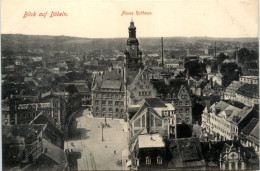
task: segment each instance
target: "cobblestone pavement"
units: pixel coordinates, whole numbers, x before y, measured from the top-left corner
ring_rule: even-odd
[[[118,119],[113,119],[107,118],[106,120],[108,127],[104,127],[103,131],[103,135],[104,141],[102,141],[102,132],[101,123],[105,123],[105,118],[93,118],[88,110],[85,110],[74,120],[70,129],[70,132],[75,132],[75,135],[65,143],[65,147],[71,152],[71,150],[74,152],[80,152],[81,156],[76,159],[77,161],[71,167],[78,170],[122,170],[122,151],[128,148],[127,143],[127,132],[122,131],[126,129],[123,121]]]

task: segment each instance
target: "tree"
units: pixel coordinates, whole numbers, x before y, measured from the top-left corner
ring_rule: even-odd
[[[185,68],[190,70],[189,71],[190,76],[202,76],[205,72],[206,74],[206,65],[203,63],[198,62],[200,61],[190,61],[186,63],[185,64]]]
[[[227,87],[231,82],[235,80],[239,80],[239,74],[241,74],[242,73],[240,68],[237,67],[239,66],[235,63],[223,63],[221,66],[220,73],[221,71],[222,77],[222,85],[225,87]]]
[[[218,56],[218,64],[221,64],[225,59],[229,59],[230,58],[223,53],[219,53],[221,54]]]
[[[241,48],[238,52],[238,62],[242,64],[246,62],[250,52],[249,51],[247,48]]]

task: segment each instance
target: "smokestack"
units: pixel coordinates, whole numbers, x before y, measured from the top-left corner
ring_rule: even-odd
[[[215,42],[215,59],[216,57],[216,40]]]
[[[163,54],[163,37],[161,37],[161,41],[162,49],[162,55],[161,53],[162,57],[162,66],[164,69],[164,65]]]

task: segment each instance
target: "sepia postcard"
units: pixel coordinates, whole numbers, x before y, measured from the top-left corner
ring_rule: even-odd
[[[20,171],[39,170],[75,171],[80,170],[260,170],[259,129],[259,48],[258,25],[258,0],[96,0],[1,0],[1,140],[2,170]]]

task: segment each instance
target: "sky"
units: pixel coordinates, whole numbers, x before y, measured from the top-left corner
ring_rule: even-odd
[[[132,18],[137,28],[137,37],[223,37],[233,38],[240,37],[258,37],[258,0],[159,0],[132,0],[130,1],[124,0],[48,0],[1,0],[1,33],[6,34],[50,35],[59,35],[94,38],[107,38],[128,37],[128,33],[127,29]],[[50,17],[52,11],[61,13],[65,12],[68,16]],[[136,15],[136,11],[141,11],[150,12],[151,15]],[[36,16],[32,16],[24,18],[24,14],[29,11],[32,13],[36,12]],[[121,15],[123,11],[133,12],[133,15]],[[45,18],[38,15],[41,13],[47,13]]]

